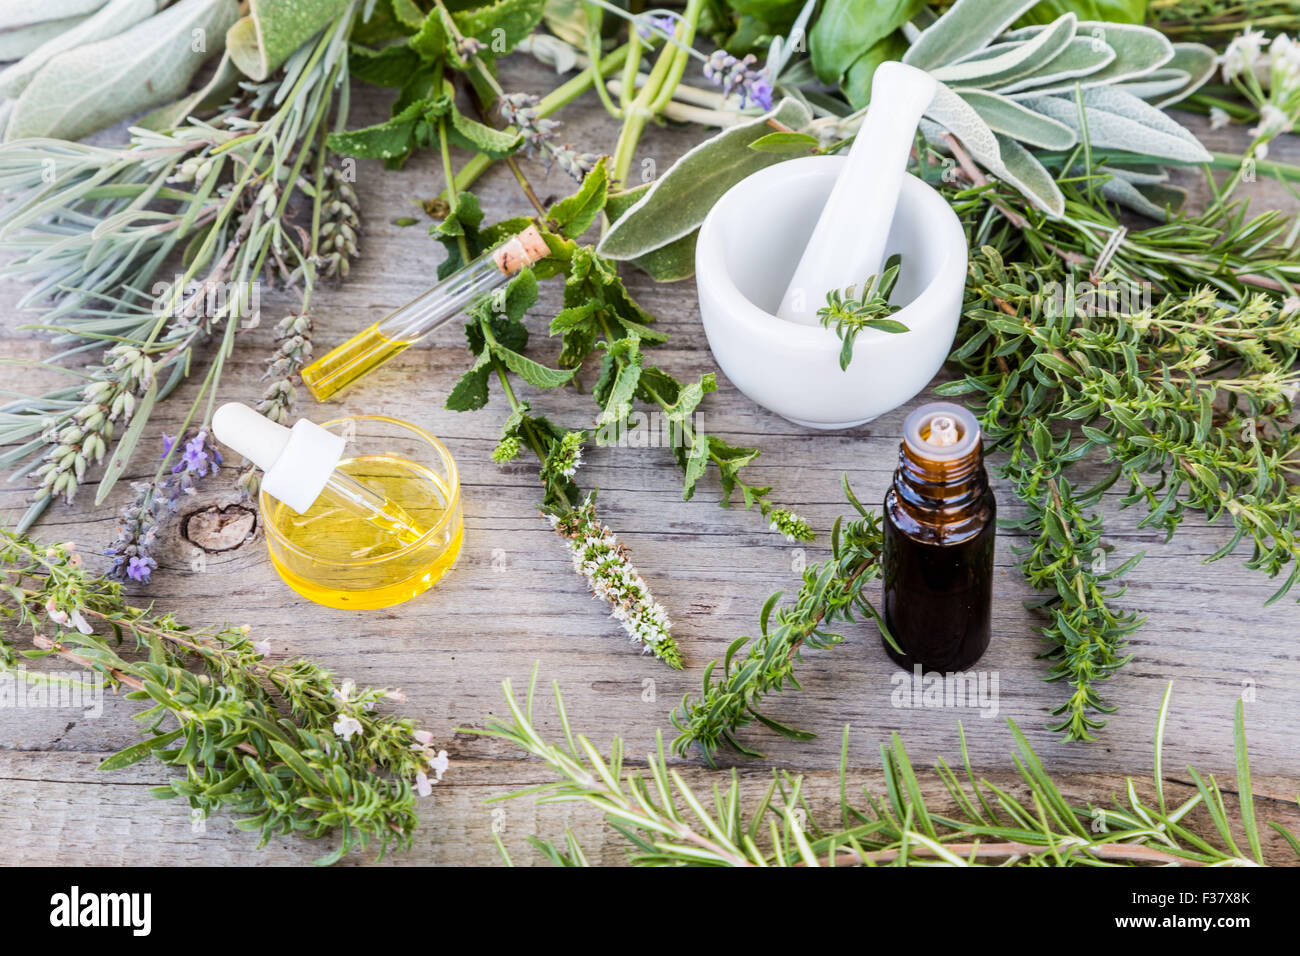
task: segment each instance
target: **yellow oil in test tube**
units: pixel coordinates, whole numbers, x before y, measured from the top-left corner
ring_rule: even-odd
[[[323,401],[398,354],[449,319],[459,314],[481,296],[501,286],[522,269],[548,254],[549,249],[537,228],[531,225],[494,249],[485,253],[416,299],[370,326],[302,370],[302,381],[317,401]]]

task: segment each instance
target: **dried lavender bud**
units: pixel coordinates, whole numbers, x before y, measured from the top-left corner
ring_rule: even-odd
[[[739,93],[742,107],[755,104],[765,110],[771,109],[773,104],[773,85],[765,69],[755,69],[756,59],[753,54],[747,54],[743,59],[739,59],[723,50],[716,50],[709,57],[703,67],[704,76],[721,87],[724,96],[729,96],[734,92]]]

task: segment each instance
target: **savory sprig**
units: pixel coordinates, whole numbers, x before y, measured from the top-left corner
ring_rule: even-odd
[[[819,309],[817,314],[823,327],[833,329],[841,340],[842,346],[839,360],[841,369],[846,370],[851,362],[856,338],[863,330],[870,329],[895,334],[909,331],[905,324],[888,317],[899,309],[889,301],[898,279],[902,259],[896,254],[888,259],[882,272],[869,278],[862,283],[860,296],[855,294],[855,287],[851,286],[843,290],[833,289],[827,293],[827,304]]]
[[[630,864],[642,866],[1143,866],[1252,866],[1264,863],[1263,844],[1251,783],[1243,703],[1237,702],[1235,729],[1239,822],[1248,842],[1244,850],[1236,843],[1226,802],[1217,781],[1188,768],[1198,792],[1176,806],[1169,806],[1163,769],[1163,739],[1172,687],[1167,686],[1157,717],[1154,750],[1154,803],[1141,798],[1131,777],[1126,785],[1126,800],[1109,805],[1074,803],[1065,797],[1015,723],[1009,720],[1024,797],[977,776],[968,758],[964,732],[958,727],[962,765],[956,773],[941,758],[934,771],[949,798],[940,807],[927,798],[898,733],[880,747],[886,790],[877,796],[863,788],[863,801],[850,801],[847,784],[849,727],[845,727],[841,751],[838,825],[825,827],[817,822],[803,777],[778,770],[751,812],[736,770],[713,782],[712,809],[668,763],[661,734],[656,751],[647,755],[646,775],[625,767],[623,740],[614,736],[608,757],[572,729],[557,682],[552,688],[565,740],[555,744],[545,739],[534,724],[536,669],[521,703],[509,678],[502,683],[510,718],[488,718],[485,728],[462,731],[501,739],[544,761],[555,775],[554,781],[497,800],[534,796],[539,802],[584,804],[600,814],[625,841]],[[588,866],[586,855],[570,831],[562,848],[535,836],[529,842],[555,865]],[[1300,841],[1280,824],[1269,824],[1300,858]],[[494,838],[507,863],[511,861],[499,836]],[[1202,805],[1209,814],[1191,816]]]
[[[143,706],[136,716],[145,738],[104,760],[100,769],[115,770],[152,757],[177,770],[180,775],[152,791],[159,798],[182,797],[205,816],[222,809],[237,814],[236,826],[261,833],[261,846],[274,835],[299,834],[313,839],[336,833],[340,844],[318,862],[331,864],[353,850],[376,844],[380,853],[409,846],[416,819],[416,796],[427,793],[448,767],[447,753],[434,748],[432,735],[407,720],[375,710],[382,701],[405,699],[400,692],[358,687],[351,681],[336,682],[331,672],[304,657],[270,663],[268,644],[240,626],[190,628],[174,616],[127,605],[120,584],[89,574],[71,542],[47,547],[10,532],[0,532],[0,620],[30,632],[30,648],[20,650],[8,634],[0,636],[0,667],[13,669],[20,656],[37,660],[53,655],[96,674]]]

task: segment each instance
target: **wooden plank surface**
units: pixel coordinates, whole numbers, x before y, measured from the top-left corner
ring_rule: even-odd
[[[930,394],[872,423],[841,433],[811,433],[751,404],[724,379],[704,406],[706,428],[730,442],[763,449],[750,479],[775,486],[773,499],[802,513],[819,533],[818,541],[798,549],[766,530],[755,513],[717,508],[717,481],[705,481],[691,502],[680,501],[680,478],[665,449],[591,448],[580,474],[583,487],[599,487],[601,515],[631,548],[637,565],[671,615],[689,668],[678,674],[634,652],[570,567],[567,553],[537,514],[535,466],[526,462],[499,468],[488,459],[506,412],[497,396],[482,412],[459,414],[442,408],[445,395],[468,362],[457,328],[448,327],[360,383],[337,402],[317,408],[303,392],[298,412],[319,421],[341,414],[382,412],[423,425],[445,440],[462,469],[466,546],[454,571],[436,589],[407,605],[377,612],[347,612],[315,606],[283,587],[268,564],[262,537],[193,568],[194,548],[168,527],[154,585],[140,595],[191,620],[248,622],[280,655],[307,654],[361,683],[401,687],[410,699],[403,709],[438,736],[454,761],[446,779],[424,806],[416,847],[399,863],[492,863],[487,796],[546,779],[542,768],[491,742],[452,732],[503,710],[499,680],[512,675],[519,684],[538,661],[543,681],[560,680],[575,726],[600,743],[621,732],[632,754],[646,752],[682,694],[697,691],[703,667],[737,635],[751,632],[768,593],[798,586],[798,566],[825,558],[831,521],[847,510],[838,486],[843,471],[865,501],[879,501],[889,480],[903,417]],[[1192,517],[1170,544],[1120,508],[1114,492],[1103,503],[1115,561],[1145,548],[1146,557],[1128,577],[1127,603],[1149,617],[1131,644],[1136,658],[1105,689],[1118,710],[1095,744],[1063,744],[1044,724],[1067,689],[1044,682],[1033,616],[1020,605],[1032,596],[1013,564],[1014,535],[998,535],[993,644],[979,666],[998,675],[998,713],[894,708],[895,670],[866,626],[849,630],[843,647],[809,654],[799,672],[805,690],[771,701],[772,716],[820,734],[811,743],[788,742],[758,728],[745,734],[769,759],[741,763],[757,778],[771,765],[808,772],[825,797],[833,792],[841,726],[852,724],[851,765],[871,780],[880,740],[899,729],[917,766],[957,757],[956,722],[964,721],[975,766],[1000,774],[1012,769],[1008,716],[1019,724],[1052,770],[1069,775],[1069,793],[1096,800],[1120,791],[1123,774],[1149,775],[1154,716],[1165,681],[1176,681],[1166,740],[1168,768],[1196,767],[1232,778],[1232,708],[1244,693],[1254,769],[1273,798],[1260,812],[1294,825],[1300,765],[1293,739],[1300,724],[1300,615],[1293,601],[1262,607],[1275,585],[1233,559],[1202,565],[1229,535]],[[102,756],[137,739],[130,702],[110,697],[97,719],[70,710],[0,710],[0,825],[7,862],[298,863],[324,853],[320,845],[278,840],[265,850],[221,819],[194,833],[186,806],[152,800],[145,787],[167,777],[148,763],[116,775],[94,772]],[[346,286],[321,289],[313,299],[317,355],[429,286],[442,252],[422,228],[393,225],[443,185],[436,158],[424,153],[398,173],[362,161],[356,185],[363,208],[363,251]],[[661,286],[629,271],[630,289],[671,336],[654,361],[684,380],[715,369],[699,322],[692,282]],[[42,540],[73,540],[92,557],[110,541],[129,485],[123,480],[99,510],[86,486],[73,506],[53,508],[36,530]],[[519,862],[530,861],[523,834],[559,835],[574,825],[600,859],[616,863],[619,855],[583,809],[544,810],[520,801],[506,808],[505,835]],[[260,328],[243,334],[219,391],[222,400],[256,400],[274,325],[288,300],[269,292]],[[6,280],[0,287],[0,356],[34,359],[51,353],[47,344],[17,326],[31,319],[13,309],[22,285]],[[563,111],[564,137],[593,151],[612,151],[617,130],[590,97]],[[529,211],[509,172],[495,168],[475,187],[490,220]],[[651,128],[637,154],[660,171],[703,135],[699,128]],[[569,392],[539,396],[535,405],[565,425],[588,426],[593,416],[590,396]],[[559,302],[559,288],[549,282],[529,319],[535,356],[550,361],[558,350],[544,331]],[[544,89],[557,80],[541,67],[510,63],[507,89]],[[234,500],[229,467],[205,485],[186,511]],[[191,383],[156,413],[149,433],[173,432],[194,389]],[[543,198],[563,196],[572,187],[562,172],[525,166]],[[1295,199],[1274,182],[1251,185],[1254,206],[1296,209]],[[0,517],[11,525],[31,492],[19,482],[0,486]],[[376,121],[386,110],[386,96],[359,89],[352,125]],[[1187,121],[1215,149],[1241,148],[1243,131],[1211,131],[1195,116]],[[50,372],[7,371],[7,387],[36,392],[55,381]],[[1273,157],[1300,162],[1300,150],[1292,138],[1273,147]],[[1018,510],[1009,487],[994,481],[1003,515]],[[128,469],[131,480],[153,471],[147,451]],[[542,728],[559,732],[549,706],[543,706]]]

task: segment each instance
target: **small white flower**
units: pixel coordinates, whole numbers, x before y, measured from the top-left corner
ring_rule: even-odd
[[[93,629],[78,609],[74,609],[70,615],[70,620],[73,625],[80,633],[88,635],[92,633]]]
[[[1248,71],[1257,72],[1263,61],[1264,34],[1247,27],[1244,32],[1232,39],[1219,59],[1224,81],[1229,82]]]
[[[69,617],[67,613],[59,609],[52,598],[46,604],[47,617],[56,624],[63,626],[69,624]]]
[[[271,644],[268,638],[254,642],[252,646],[255,652],[263,657],[268,656],[271,652]]]
[[[1263,105],[1260,110],[1260,124],[1251,130],[1251,134],[1257,137],[1261,136],[1272,138],[1282,133],[1289,132],[1292,125],[1291,118],[1281,109],[1270,102]]]
[[[359,720],[353,716],[347,715],[341,715],[336,721],[333,726],[333,732],[338,736],[342,737],[346,741],[350,740],[353,735],[361,733],[363,728]]]
[[[432,791],[432,784],[427,775],[422,771],[416,773],[416,789],[419,796],[424,797],[431,795]]]
[[[332,689],[333,698],[340,704],[346,704],[350,702],[355,695],[356,686],[354,680],[348,679],[342,683],[341,687]]]
[[[1209,117],[1210,128],[1213,130],[1221,129],[1229,125],[1231,121],[1231,117],[1226,111],[1219,107],[1215,106],[1210,108]]]
[[[446,750],[440,750],[434,758],[429,761],[429,768],[434,772],[436,781],[441,781],[442,778],[449,766],[449,759]]]

